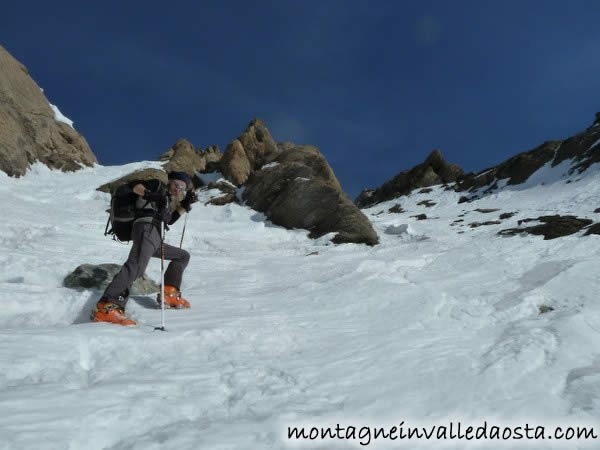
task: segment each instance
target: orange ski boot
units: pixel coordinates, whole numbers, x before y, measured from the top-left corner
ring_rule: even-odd
[[[165,285],[164,289],[165,291],[165,308],[173,308],[177,309],[190,308],[190,303],[186,299],[182,298],[180,292],[175,286]],[[161,304],[161,296],[160,292],[157,296],[157,302],[160,308]]]
[[[120,306],[107,300],[100,300],[97,304],[95,309],[92,311],[91,320],[97,322],[106,322],[113,323],[125,326],[132,325],[138,325],[135,321],[129,318],[125,314],[124,309]]]

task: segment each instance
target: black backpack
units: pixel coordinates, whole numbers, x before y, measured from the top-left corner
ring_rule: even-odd
[[[124,184],[118,187],[112,195],[110,209],[108,210],[109,216],[104,235],[112,235],[114,240],[126,242],[131,240],[133,225],[134,221],[140,217],[147,217],[148,214],[156,216],[156,212],[151,209],[150,211],[144,209],[152,202],[148,201],[140,208],[136,207],[139,196],[133,192],[132,187],[139,183],[144,184],[146,188],[154,192],[165,192],[165,187],[159,180],[153,180],[149,183],[142,181],[136,181]],[[168,207],[168,203],[161,208],[160,213],[156,218],[159,219]],[[109,224],[111,227],[109,231]]]
[[[136,214],[137,210],[135,205],[138,197],[132,190],[129,184],[123,184],[112,194],[109,212],[109,216],[104,235],[113,235],[113,239],[125,242],[131,240],[132,229],[134,220],[137,218]],[[109,224],[111,227],[109,231]]]

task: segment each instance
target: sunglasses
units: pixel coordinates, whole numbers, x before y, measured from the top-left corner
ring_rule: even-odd
[[[178,191],[182,191],[186,190],[186,186],[185,182],[180,181],[176,180],[173,180],[174,185],[177,189]]]

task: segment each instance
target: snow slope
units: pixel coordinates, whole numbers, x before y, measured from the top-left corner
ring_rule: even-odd
[[[268,223],[263,215],[241,205],[203,206],[213,192],[203,191],[189,218],[184,245],[192,255],[182,288],[193,309],[166,312],[167,333],[153,330],[161,318],[150,297],[133,297],[127,310],[142,324],[134,329],[86,321],[100,291],[75,291],[61,287],[63,277],[81,263],[123,262],[130,248],[103,237],[109,195],[94,191],[97,186],[138,168],[159,164],[146,162],[116,167],[97,166],[63,174],[38,164],[18,180],[0,173],[0,194],[4,215],[0,225],[0,449],[287,449],[286,427],[301,424],[441,424],[445,421],[592,425],[600,416],[600,315],[598,263],[599,236],[576,235],[548,241],[536,236],[498,237],[497,230],[515,226],[518,219],[563,212],[599,220],[600,174],[591,170],[570,184],[554,174],[536,173],[537,185],[502,190],[473,203],[457,205],[459,194],[440,189],[398,200],[408,212],[401,215],[386,212],[395,200],[366,210],[381,238],[380,246],[330,245],[327,237],[311,241],[304,230],[289,231]],[[476,228],[449,226],[465,210],[465,222],[493,220],[502,212],[520,211],[502,224]],[[358,442],[310,441],[301,448],[362,448]],[[579,448],[585,443],[544,441],[541,448]],[[168,242],[178,246],[183,219],[168,233]],[[487,448],[523,448],[523,442],[492,442]],[[412,442],[403,448],[439,447],[441,442]],[[159,280],[159,260],[152,260],[147,273]],[[474,208],[501,208],[496,214],[474,212]],[[426,198],[438,203],[430,209],[416,204]],[[409,216],[425,212],[431,219],[421,222]],[[554,312],[539,314],[539,305],[553,306]],[[453,442],[449,448],[466,448],[466,442]],[[380,441],[366,448],[389,448]]]

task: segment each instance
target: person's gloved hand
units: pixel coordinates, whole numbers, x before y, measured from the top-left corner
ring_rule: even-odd
[[[181,205],[188,213],[191,209],[191,205],[199,200],[196,194],[193,190],[189,190],[191,191],[188,191],[184,199],[182,200]]]

